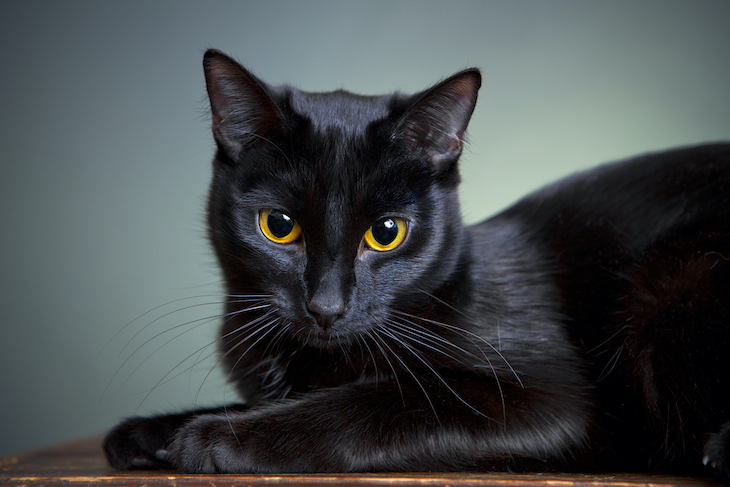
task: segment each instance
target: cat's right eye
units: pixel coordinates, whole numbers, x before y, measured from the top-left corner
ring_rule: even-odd
[[[284,244],[294,243],[301,235],[301,227],[295,220],[285,213],[274,209],[267,209],[261,211],[259,215],[259,225],[264,236],[275,243]]]

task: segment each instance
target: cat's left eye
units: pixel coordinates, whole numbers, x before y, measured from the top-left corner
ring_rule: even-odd
[[[259,224],[263,234],[270,240],[276,243],[282,244],[286,244],[295,242],[301,234],[301,227],[295,220],[285,213],[278,210],[270,209],[260,211],[259,218]]]
[[[369,248],[381,252],[393,250],[399,246],[404,240],[406,235],[407,225],[403,219],[395,217],[386,217],[379,220],[369,228],[365,234],[364,239]]]

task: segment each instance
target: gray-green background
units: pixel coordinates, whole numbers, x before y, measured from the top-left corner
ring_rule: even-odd
[[[464,67],[481,66],[485,78],[462,165],[464,216],[470,223],[486,217],[535,187],[580,168],[645,151],[730,137],[730,2],[703,0],[408,2],[130,2],[48,2],[4,0],[0,5],[0,213],[0,266],[2,289],[0,296],[0,453],[101,432],[123,416],[232,401],[233,394],[208,358],[217,325],[204,319],[218,313],[219,277],[205,239],[203,209],[213,145],[208,126],[200,61],[205,48],[216,47],[234,55],[268,82],[295,84],[307,90],[347,89],[368,93],[418,90]]]

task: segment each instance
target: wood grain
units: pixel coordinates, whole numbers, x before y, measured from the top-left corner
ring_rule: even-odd
[[[576,487],[584,486],[599,487],[715,487],[719,485],[707,479],[653,475],[617,474],[613,475],[555,474],[454,474],[432,473],[386,474],[250,475],[191,475],[170,471],[144,471],[124,472],[112,470],[106,463],[101,450],[101,438],[95,437],[74,442],[8,456],[0,458],[0,485],[53,486],[59,485],[71,486],[90,485],[113,486],[204,486],[218,487],[231,486],[269,487],[289,484],[298,487],[329,486],[370,487],[390,486],[415,487]]]

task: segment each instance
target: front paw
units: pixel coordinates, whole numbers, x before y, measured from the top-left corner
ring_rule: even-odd
[[[167,459],[167,445],[172,434],[169,425],[159,418],[140,418],[136,417],[127,420],[116,426],[106,437],[103,443],[103,449],[110,465],[114,468],[123,470],[138,469],[169,469],[174,467]]]
[[[248,448],[244,448],[243,441],[251,438],[241,431],[241,422],[223,415],[208,414],[196,417],[177,431],[169,447],[169,459],[181,470],[192,473],[249,473],[259,471],[252,463]]]
[[[728,423],[717,433],[713,434],[705,445],[703,463],[713,468],[716,475],[720,478],[726,480],[730,479],[730,423]]]

